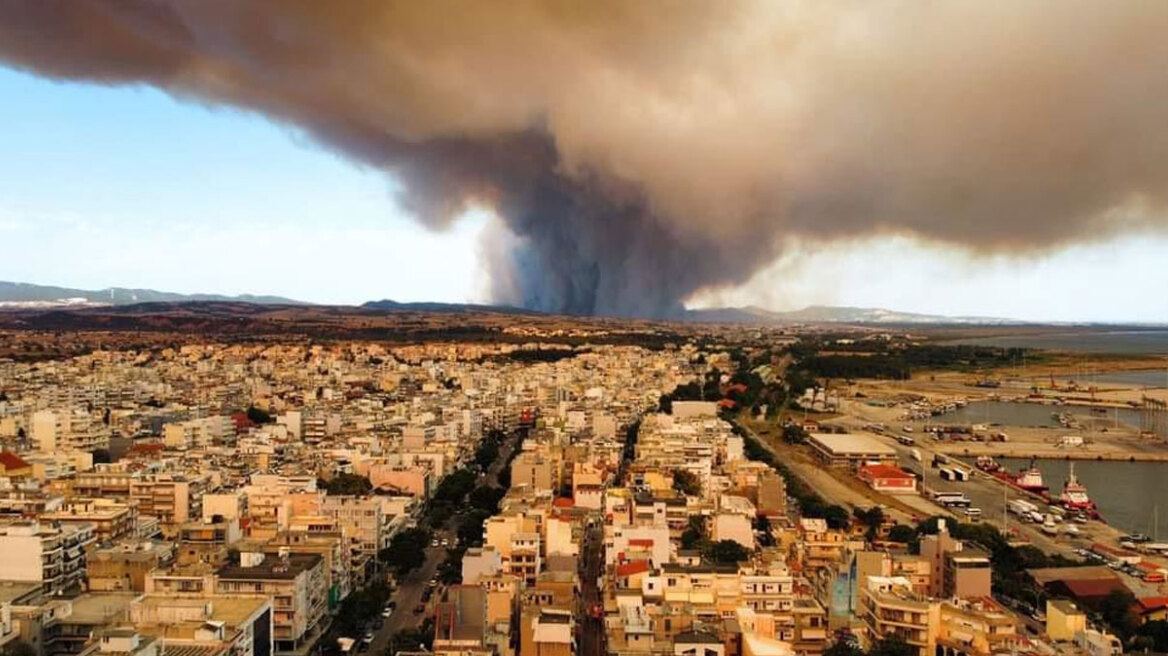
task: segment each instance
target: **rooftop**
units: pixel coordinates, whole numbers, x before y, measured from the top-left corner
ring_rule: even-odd
[[[258,579],[275,580],[293,580],[300,574],[317,566],[322,560],[322,556],[318,554],[302,553],[291,553],[283,557],[275,553],[265,553],[262,562],[251,566],[244,566],[240,564],[229,564],[219,569],[217,573],[222,580],[254,580]]]
[[[826,433],[810,433],[810,440],[833,454],[845,456],[850,455],[868,455],[872,454],[894,456],[895,450],[869,434],[863,433],[840,434]]]

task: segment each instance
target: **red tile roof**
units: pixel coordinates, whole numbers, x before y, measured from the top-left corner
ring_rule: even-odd
[[[1088,579],[1084,580],[1065,580],[1063,583],[1071,594],[1078,599],[1103,598],[1115,590],[1126,590],[1126,586],[1117,579]]]
[[[864,466],[860,468],[860,473],[871,478],[894,479],[914,478],[913,476],[896,466],[884,464],[876,464]]]
[[[1163,608],[1168,607],[1168,596],[1152,596],[1137,599],[1138,608],[1140,612],[1146,612]]]
[[[649,563],[646,561],[634,561],[617,565],[616,570],[616,575],[619,577],[625,577],[649,571]]]
[[[3,465],[5,470],[17,470],[30,467],[29,463],[21,458],[16,454],[8,451],[0,451],[0,465]]]

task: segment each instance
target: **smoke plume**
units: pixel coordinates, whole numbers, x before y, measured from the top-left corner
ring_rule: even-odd
[[[1132,230],[1164,227],[1168,184],[1168,2],[1080,0],[1012,2],[707,2],[644,0],[638,2],[307,0],[0,0],[0,61],[44,76],[112,85],[152,85],[182,99],[255,111],[309,135],[323,145],[402,181],[404,205],[427,224],[440,229],[471,204],[492,207],[511,235],[490,253],[495,300],[559,312],[670,315],[699,290],[740,283],[779,254],[787,236],[823,241],[882,233],[901,233],[986,251],[1034,251]]]

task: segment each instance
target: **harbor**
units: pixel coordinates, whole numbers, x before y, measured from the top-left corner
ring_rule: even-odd
[[[1137,552],[1147,559],[1162,559],[1160,537],[1168,531],[1168,419],[1164,407],[1168,389],[1159,379],[1168,380],[1168,372],[1154,359],[1155,365],[1137,369],[1093,367],[1089,377],[1067,365],[1042,375],[1019,368],[989,375],[941,372],[904,381],[860,381],[847,391],[840,391],[831,422],[873,433],[896,450],[899,465],[920,479],[921,500],[960,520],[992,522],[1015,540],[1070,557],[1109,560],[1106,550]]]

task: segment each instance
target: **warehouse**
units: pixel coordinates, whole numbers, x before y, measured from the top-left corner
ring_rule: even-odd
[[[820,460],[830,466],[848,466],[857,467],[861,465],[873,463],[883,463],[892,464],[896,462],[896,453],[893,448],[884,444],[872,435],[861,433],[844,434],[810,433],[808,441]]]

